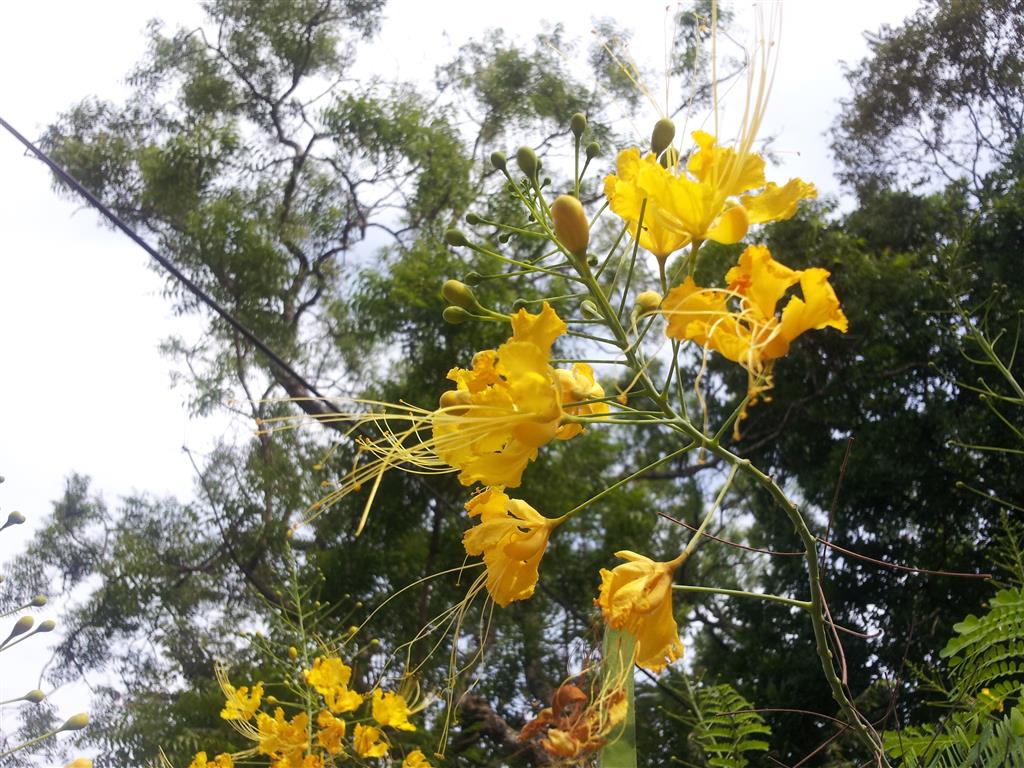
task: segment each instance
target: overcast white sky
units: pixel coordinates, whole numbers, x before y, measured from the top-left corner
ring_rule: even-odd
[[[147,256],[122,236],[98,226],[98,215],[53,195],[48,173],[4,132],[0,137],[0,379],[0,476],[0,522],[15,508],[39,520],[62,491],[63,479],[72,471],[88,474],[109,503],[133,491],[192,496],[192,470],[180,446],[202,450],[230,427],[224,419],[190,422],[183,405],[186,392],[169,388],[169,363],[156,352],[160,341],[173,333],[194,334],[196,323],[172,317],[160,291],[164,280],[148,269]],[[46,4],[0,3],[0,114],[33,140],[59,112],[87,95],[117,100],[127,91],[122,78],[144,52],[143,30],[148,19],[160,17],[170,25],[197,26],[203,17],[196,2],[181,0],[52,0]],[[917,0],[794,0],[784,5],[780,64],[763,134],[774,134],[785,166],[768,178],[796,176],[815,182],[823,193],[837,193],[825,135],[845,89],[839,60],[854,62],[867,52],[861,32],[899,22],[917,7]],[[513,36],[525,37],[539,31],[541,20],[562,21],[569,35],[589,44],[591,17],[612,16],[635,28],[634,56],[656,67],[661,56],[666,2],[590,0],[586,3],[526,0],[504,3],[391,0],[382,37],[371,48],[366,69],[387,78],[427,79],[462,43],[490,27],[503,27]],[[41,643],[27,643],[1,660],[0,701],[36,685],[31,672],[47,660]],[[0,534],[0,564],[20,549],[31,528]],[[751,2],[732,2],[739,21],[749,24]],[[77,694],[62,709],[68,714],[81,707]],[[654,119],[653,112],[637,120],[646,127]],[[23,669],[28,676],[13,678],[12,669]]]

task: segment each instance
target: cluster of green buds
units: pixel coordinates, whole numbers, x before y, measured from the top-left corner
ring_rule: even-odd
[[[37,745],[63,732],[79,731],[87,725],[89,719],[87,713],[80,713],[70,717],[61,725],[18,744],[12,744],[9,734],[0,733],[0,761],[14,754]],[[9,631],[0,643],[0,653],[6,652],[26,641],[39,635],[53,632],[57,623],[50,618],[37,623],[34,617],[27,612],[17,617]],[[0,605],[0,620],[7,620],[23,612],[43,607],[49,602],[45,595],[39,594],[23,603],[16,599],[14,605]],[[38,705],[45,701],[46,695],[41,689],[32,689],[22,695],[0,701],[0,707]],[[22,512],[12,511],[0,528],[0,532],[24,523],[26,519]],[[84,757],[71,762],[67,768],[91,768],[92,762]]]

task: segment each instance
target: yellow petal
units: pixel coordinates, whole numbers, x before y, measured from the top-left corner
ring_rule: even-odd
[[[741,206],[736,205],[725,210],[712,227],[704,235],[705,239],[724,244],[732,244],[740,241],[745,237],[748,227],[748,219],[746,210]]]
[[[848,321],[840,306],[838,298],[828,280],[830,274],[826,269],[812,268],[804,271],[800,283],[803,299],[793,297],[782,312],[780,337],[785,343],[785,350],[774,356],[780,356],[788,350],[788,344],[807,330],[832,327],[845,334],[848,329]]]
[[[744,195],[741,200],[743,207],[747,209],[749,221],[752,224],[789,219],[795,214],[800,199],[814,198],[818,195],[815,186],[804,182],[797,178],[780,187],[774,183],[768,183],[763,191],[755,195]]]
[[[518,342],[528,342],[537,346],[546,357],[550,357],[551,348],[554,341],[567,331],[567,327],[551,306],[545,300],[541,312],[535,315],[528,313],[525,308],[521,309],[512,316],[511,321],[513,332],[512,340]]]
[[[787,289],[799,281],[802,272],[794,270],[774,260],[767,247],[763,245],[751,245],[743,251],[736,266],[730,269],[726,276],[729,289],[747,298],[751,306],[762,319],[774,318],[778,301],[782,298]]]

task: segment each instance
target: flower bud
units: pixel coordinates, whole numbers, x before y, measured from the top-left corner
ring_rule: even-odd
[[[473,318],[464,308],[456,306],[447,306],[442,314],[444,320],[449,323],[455,325],[461,324]]]
[[[570,118],[570,128],[577,141],[580,139],[587,126],[587,121],[586,117],[583,113],[577,112]]]
[[[447,390],[443,392],[439,399],[439,404],[440,408],[454,408],[469,405],[471,400],[470,393],[466,390],[457,390]]]
[[[297,659],[298,653],[297,648],[290,646],[287,651],[288,658],[293,661]]]
[[[32,598],[30,605],[33,607],[41,607],[47,604],[48,600],[45,595],[39,594]]]
[[[451,279],[445,282],[442,287],[442,295],[447,302],[453,306],[460,307],[468,311],[473,311],[481,309],[480,305],[469,286],[457,280]]]
[[[596,142],[591,142],[586,146],[585,151],[586,156],[587,160],[591,160],[596,157],[600,154],[600,143]]]
[[[61,731],[75,731],[83,728],[89,723],[89,718],[87,713],[79,713],[69,718],[58,730]]]
[[[9,514],[5,523],[0,529],[1,530],[10,526],[15,525],[23,524],[26,519],[24,515],[21,512],[15,511]]]
[[[521,146],[517,151],[516,156],[516,160],[519,167],[526,176],[532,180],[536,179],[538,171],[540,166],[540,162],[534,150],[527,146]]]
[[[45,696],[44,692],[38,689],[34,689],[25,694],[22,698],[25,701],[35,704],[37,704],[44,700]]]
[[[659,158],[659,163],[665,168],[672,169],[678,166],[680,159],[680,153],[674,146],[670,146],[663,152]]]
[[[580,308],[583,315],[593,319],[603,319],[603,316],[594,302],[589,299],[585,299],[580,304]]]
[[[505,153],[498,151],[494,151],[490,157],[490,162],[495,169],[503,171],[506,170],[507,160]]]
[[[483,279],[483,277],[480,273],[475,271],[472,271],[467,273],[464,277],[464,281],[467,285],[472,286],[478,285]]]
[[[93,761],[87,758],[78,758],[73,761],[65,765],[64,768],[93,768],[94,765]]]
[[[465,236],[460,230],[453,228],[448,228],[445,233],[445,240],[447,244],[453,247],[459,247],[466,246],[470,243]]]
[[[479,224],[483,221],[480,216],[475,213],[470,212],[465,216],[465,220],[469,225],[474,226]]]
[[[33,625],[34,621],[31,616],[24,616],[18,619],[7,638],[2,645],[5,644],[15,637],[29,631]]]
[[[553,220],[555,233],[559,240],[566,248],[571,253],[578,256],[585,255],[589,241],[589,222],[581,203],[576,197],[569,195],[561,195],[551,204],[551,215]]]
[[[48,619],[41,622],[36,629],[36,633],[41,633],[53,631],[56,627],[56,623],[53,619]]]
[[[661,118],[656,122],[652,132],[651,143],[651,149],[657,155],[661,155],[672,143],[675,137],[675,125],[669,118]]]
[[[662,300],[662,295],[655,291],[644,291],[637,296],[635,305],[638,311],[644,314],[654,312],[660,307]]]
[[[500,234],[498,238],[499,242],[504,244],[509,242],[512,237],[512,233],[508,232],[503,232],[505,233]]]

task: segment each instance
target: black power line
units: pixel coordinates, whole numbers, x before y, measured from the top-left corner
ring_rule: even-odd
[[[61,180],[81,196],[110,222],[144,250],[197,298],[211,309],[251,343],[278,369],[295,380],[316,397],[323,398],[322,394],[310,383],[213,298],[150,245],[134,230],[47,154],[26,138],[0,116],[0,125],[25,146],[27,150],[49,167]]]

